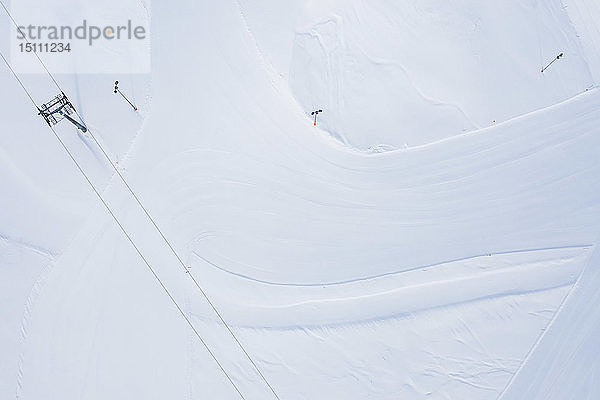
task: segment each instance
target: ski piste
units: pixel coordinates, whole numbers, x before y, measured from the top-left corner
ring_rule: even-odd
[[[600,230],[600,138],[594,130],[600,123],[600,97],[595,80],[597,47],[594,2],[570,1],[568,9],[549,3],[461,1],[461,6],[409,0],[401,8],[395,1],[264,2],[156,2],[105,2],[49,5],[58,25],[80,25],[83,12],[89,25],[116,25],[135,15],[152,20],[152,42],[139,52],[104,51],[109,41],[101,38],[85,48],[99,55],[93,68],[152,55],[152,70],[144,75],[125,69],[92,74],[73,61],[73,73],[53,73],[61,89],[52,87],[52,78],[25,73],[40,66],[10,61],[36,101],[29,105],[17,82],[0,62],[4,127],[0,133],[0,186],[6,190],[0,205],[0,278],[2,289],[0,348],[0,398],[37,399],[121,398],[258,399],[280,399],[395,399],[552,400],[598,397],[591,371],[600,370],[597,358],[597,235]],[[38,107],[62,93],[75,108],[68,116],[88,129],[85,133],[60,113],[47,115],[61,122],[43,125]],[[20,24],[51,25],[28,19],[41,9],[14,13]],[[192,278],[204,289],[223,319],[213,312]],[[110,9],[127,8],[111,21]]]

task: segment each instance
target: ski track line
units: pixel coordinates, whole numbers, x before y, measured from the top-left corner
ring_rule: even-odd
[[[406,79],[409,84],[415,91],[420,98],[432,106],[441,107],[446,107],[454,110],[463,116],[463,117],[467,123],[471,124],[471,129],[467,128],[469,132],[480,130],[482,127],[475,122],[458,104],[446,102],[433,98],[424,94],[422,90],[418,88],[409,74],[405,67],[396,61],[383,59],[381,58],[369,55],[362,45],[358,46],[371,64],[378,66],[391,66],[399,69]]]
[[[45,266],[38,279],[35,283],[26,301],[25,312],[21,326],[21,339],[23,347],[27,339],[27,334],[32,312],[36,301],[39,296],[41,288],[54,267],[57,260],[53,260]],[[472,259],[487,256],[485,253],[477,255],[445,261],[423,266],[413,267],[411,269],[351,280],[327,283],[324,285],[338,285],[380,278],[386,276],[394,275],[414,270],[442,265],[447,263]],[[227,273],[258,282],[272,285],[289,286],[323,286],[319,283],[311,284],[278,283],[258,280],[226,270],[207,260],[195,253],[199,257],[211,265]],[[574,246],[566,246],[517,250],[494,253],[496,255],[522,253],[549,250],[575,248],[586,249],[592,245],[576,245]],[[20,398],[23,386],[23,368],[24,352],[19,355],[19,369],[17,389],[17,398]],[[402,151],[422,148],[487,129],[487,128],[471,131],[465,134],[457,135],[439,141],[395,151]],[[58,254],[36,246],[16,241],[21,245],[47,257],[54,257]],[[236,1],[243,19],[246,24],[246,28],[253,40],[261,57],[264,62],[264,55],[248,26],[241,4]],[[123,162],[127,162],[139,135],[144,131],[144,122],[132,140]],[[563,102],[524,114],[498,124],[502,124],[519,119],[527,115],[544,111],[572,99],[572,98]],[[579,278],[576,283],[571,289],[554,316],[552,323],[562,305],[579,282]],[[10,241],[6,236],[0,234],[0,239]],[[147,103],[151,103],[151,96],[147,96]],[[114,171],[110,180],[114,182],[115,175]],[[269,73],[271,81],[275,83],[273,77]],[[111,186],[110,182],[106,187],[105,191]],[[66,247],[71,246],[75,239]],[[146,86],[152,86],[150,81]],[[519,368],[519,371],[529,355]],[[573,97],[577,97],[582,94]]]
[[[12,237],[5,234],[0,233],[0,241],[3,241],[13,245],[21,247],[31,251],[42,256],[51,260],[51,261],[58,256],[58,253],[54,251],[25,241],[21,239]]]
[[[443,310],[447,310],[454,307],[471,304],[482,301],[499,299],[534,294],[572,286],[574,281],[553,286],[536,289],[513,291],[505,291],[491,295],[480,296],[464,301],[460,301],[406,311],[391,313],[387,315],[369,318],[365,318],[335,322],[298,324],[272,325],[251,325],[228,322],[228,325],[237,329],[242,329],[258,331],[261,330],[272,332],[317,331],[325,329],[343,329],[351,327],[367,326],[385,323],[392,320],[397,320],[412,319],[416,315],[428,312]],[[201,322],[222,325],[220,321],[202,316],[192,312],[189,314]],[[555,313],[558,313],[558,307]]]
[[[21,348],[18,358],[18,367],[16,391],[16,400],[21,398],[23,387],[24,371],[26,346],[28,341],[28,329],[31,324],[34,309],[46,281],[55,270],[63,255],[71,249],[80,238],[85,228],[86,222],[83,222],[75,234],[65,247],[66,250],[59,254],[48,263],[44,267],[35,282],[25,302],[25,308],[21,322],[21,326],[20,343],[17,345]],[[98,236],[102,235],[106,228],[102,220],[98,222],[99,227],[97,232],[91,240],[95,241]],[[87,220],[91,219],[98,208],[91,210]],[[105,187],[104,192],[110,187],[110,181]]]
[[[596,94],[600,86],[595,85],[569,98],[555,104],[525,113],[503,121],[495,123],[495,124],[444,138],[424,144],[405,147],[383,152],[370,152],[347,146],[332,138],[331,139],[338,144],[337,148],[351,154],[367,158],[399,157],[399,154],[406,152],[416,152],[425,150],[459,140],[463,140],[474,135],[485,134],[490,131],[494,131],[502,126],[511,125],[530,118],[533,118],[539,114],[543,114],[560,108],[565,105],[575,101],[579,98],[591,94]],[[343,165],[328,159],[323,159],[327,162],[341,169],[356,172],[379,172],[369,170],[365,171],[366,168],[354,168]],[[594,109],[589,111],[588,113],[598,112]]]
[[[333,145],[334,148],[347,154],[364,158],[387,158],[400,159],[402,152],[415,152],[426,151],[430,148],[434,148],[458,140],[464,140],[474,135],[483,135],[490,132],[494,132],[504,126],[516,124],[523,120],[536,119],[537,115],[551,112],[577,100],[582,97],[588,95],[597,95],[597,91],[600,86],[597,85],[587,90],[561,102],[536,110],[512,118],[480,129],[462,133],[425,144],[407,147],[381,153],[365,152],[351,147],[345,146],[337,140],[328,135],[319,135],[319,137],[325,137],[329,139],[328,143]],[[323,161],[341,170],[359,173],[380,173],[394,169],[390,166],[384,170],[378,169],[374,169],[368,166],[360,167],[353,167],[339,163],[329,158],[317,156]],[[505,142],[499,143],[490,147],[486,148],[486,151],[505,144]],[[510,141],[518,140],[520,138],[515,135]],[[594,109],[587,112],[586,114],[598,112]],[[471,156],[479,152],[473,152],[467,155]],[[579,120],[581,116],[579,114],[576,119]],[[452,158],[447,158],[441,161],[446,161]],[[541,127],[545,130],[548,127]]]
[[[343,285],[374,280],[386,277],[400,275],[409,272],[427,268],[433,268],[456,262],[466,261],[479,258],[494,256],[521,254],[549,251],[574,249],[575,250],[587,250],[594,246],[591,244],[585,244],[583,245],[571,245],[537,248],[512,250],[489,253],[485,253],[442,261],[430,264],[409,267],[409,268],[381,274],[358,278],[339,281],[325,282],[302,283],[282,282],[277,282],[258,279],[250,276],[232,271],[220,266],[201,255],[196,250],[192,251],[193,255],[215,268],[225,273],[247,280],[267,285],[295,287],[315,287]]]
[[[55,260],[46,264],[38,278],[35,282],[25,302],[25,308],[21,323],[20,336],[20,341],[19,346],[21,350],[18,357],[17,366],[18,370],[17,372],[16,399],[20,399],[22,394],[24,374],[25,350],[28,338],[29,327],[31,323],[32,315],[37,300],[40,294],[41,289],[54,267],[56,261]]]
[[[18,368],[16,392],[16,398],[20,400],[23,388],[25,347],[27,342],[28,328],[31,322],[32,314],[41,289],[48,277],[53,271],[60,258],[61,253],[54,252],[25,242],[12,239],[4,235],[0,234],[0,240],[12,241],[36,252],[52,259],[43,269],[34,284],[26,300],[24,313],[21,324],[20,344],[21,350],[18,359]],[[145,105],[148,110],[142,120],[141,126],[131,140],[122,162],[124,168],[129,159],[137,140],[145,128],[146,120],[146,116],[150,114],[152,99],[151,91],[152,85],[152,78],[146,84],[146,88]],[[102,192],[104,194],[113,186],[116,179],[116,172],[110,169],[111,175]],[[88,135],[79,136],[98,161],[97,152],[88,146]],[[76,241],[82,228],[80,227],[77,234],[66,244],[65,249],[69,249]],[[150,19],[150,13],[145,5],[142,1],[140,4],[146,9],[146,13]],[[97,211],[92,209],[87,218],[89,218]],[[151,52],[151,43],[147,51]],[[102,164],[106,164],[104,158]]]
[[[16,391],[16,399],[20,399],[22,394],[24,374],[25,350],[27,342],[28,328],[31,323],[32,313],[41,290],[48,277],[53,271],[62,253],[58,253],[44,249],[40,247],[23,242],[15,241],[23,246],[52,259],[43,269],[35,283],[26,300],[24,313],[21,324],[20,344],[21,350],[18,359],[18,369]],[[146,88],[145,105],[148,109],[146,116],[142,117],[142,122],[140,127],[132,139],[123,157],[122,164],[122,169],[124,170],[139,136],[145,128],[147,117],[151,113],[152,94],[151,96],[152,80],[146,83]],[[107,166],[103,158],[102,162],[111,172],[110,177],[102,192],[104,194],[113,186],[117,175],[112,169]],[[97,156],[96,151],[89,147],[88,142],[89,136],[84,134],[81,138],[84,143],[89,149],[97,160],[100,161]],[[74,244],[78,238],[82,228],[80,227],[77,234],[66,244],[65,249],[69,249]],[[0,234],[0,240],[13,241],[7,236]],[[151,17],[144,3],[141,3],[149,17]],[[89,218],[97,211],[92,209],[87,218]],[[148,51],[152,51],[149,43],[149,47]]]
[[[487,167],[479,169],[468,175],[464,174],[459,177],[428,185],[424,187],[439,185],[445,185],[467,181],[475,177],[477,177],[498,169],[502,167],[510,166],[523,161],[534,158],[533,157],[548,151],[556,150],[563,146],[576,142],[582,138],[591,135],[591,132],[585,132],[559,141],[547,143],[545,145],[529,149],[525,152],[517,156]],[[479,152],[469,154],[468,156],[475,156],[480,153],[484,153],[492,148],[488,148]]]
[[[117,159],[116,161],[110,160],[120,169],[122,174],[125,174],[126,167],[130,160],[132,154],[140,136],[146,128],[146,122],[152,110],[152,102],[153,98],[152,93],[153,82],[152,77],[152,73],[148,73],[149,78],[145,85],[145,93],[143,105],[138,105],[138,110],[144,108],[145,112],[143,115],[137,110],[136,113],[140,120],[140,125],[131,139],[128,146],[123,155],[121,160]],[[91,137],[89,133],[80,134],[78,130],[77,133],[85,144],[98,160],[102,164],[110,171],[111,175],[110,179],[113,180],[116,173],[112,168],[110,164],[106,165],[107,160],[99,153],[92,148],[95,144],[93,140],[87,145]],[[108,153],[109,148],[102,139],[102,131],[91,125],[96,139]],[[149,24],[151,17],[151,12],[144,0],[139,0],[139,4],[145,11]],[[147,40],[147,50],[150,55],[152,54],[152,40]],[[76,113],[89,128],[91,126],[84,117],[81,113]],[[105,191],[101,193],[105,195]]]
[[[308,115],[289,88],[287,81],[282,75],[278,73],[276,68],[270,61],[261,47],[258,40],[251,29],[246,16],[246,12],[241,4],[240,0],[234,0],[234,3],[237,5],[245,30],[254,44],[257,53],[263,68],[270,82],[277,94],[287,98],[291,101],[291,107],[290,111],[297,117],[299,121],[305,121]],[[318,128],[319,132],[325,133],[315,135],[319,141],[326,139],[329,146],[347,153],[362,155],[368,154],[345,144],[340,140],[335,138],[327,132]],[[295,139],[291,140],[301,148],[306,147],[304,143]],[[326,158],[315,154],[315,156],[326,162],[331,162]]]
[[[579,275],[579,276],[559,305],[554,313],[550,322],[546,326],[528,352],[504,388],[495,400],[501,400],[505,394],[511,387],[516,377],[526,364],[540,344],[547,331],[548,331],[555,322],[558,316],[566,304],[568,300],[572,297],[579,286],[584,275],[590,263],[589,261],[595,251],[591,251],[588,255],[582,270]],[[594,248],[597,252],[597,244]]]
[[[274,66],[269,60],[260,46],[258,41],[251,29],[246,16],[246,12],[241,3],[240,0],[234,0],[234,3],[238,11],[243,24],[243,28],[246,32],[252,42],[259,57],[260,62],[272,86],[277,92],[281,92],[281,82],[277,82],[279,81],[277,71]]]
[[[28,327],[30,326],[33,312],[41,291],[48,277],[53,273],[63,254],[71,248],[79,238],[85,226],[85,221],[78,228],[75,233],[64,247],[66,250],[62,252],[54,252],[35,245],[30,244],[20,240],[12,239],[6,235],[0,234],[0,240],[11,242],[18,244],[50,259],[50,261],[43,268],[26,299],[24,313],[21,321],[20,338],[19,346],[21,350],[18,357],[18,367],[16,391],[16,399],[20,399],[22,395],[24,374],[25,350],[28,339]],[[102,191],[103,195],[111,188],[115,181],[116,174],[113,173]],[[91,210],[89,214],[84,220],[88,220],[99,210],[96,208]]]
[[[434,105],[444,105],[450,107],[454,107],[465,116],[468,122],[472,124],[475,128],[466,132],[444,138],[420,145],[397,148],[383,152],[370,152],[368,149],[362,150],[343,142],[339,143],[341,148],[347,151],[367,157],[371,156],[373,157],[407,151],[422,149],[466,136],[482,132],[500,125],[516,121],[525,117],[553,109],[553,108],[569,102],[578,97],[597,90],[599,86],[593,85],[587,88],[582,92],[554,104],[524,113],[486,127],[479,127],[457,104],[442,102],[429,98],[422,93],[418,91],[404,70],[402,66],[393,63],[393,65],[403,70],[409,82],[423,99]],[[273,86],[277,91],[281,91],[279,85],[274,77],[278,76],[274,67],[267,59],[248,23],[245,11],[239,0],[233,0],[239,10],[245,29],[251,38],[258,54]],[[367,55],[373,64],[385,63],[385,61],[374,59]],[[328,134],[336,143],[340,141]],[[314,36],[309,32],[304,32],[305,35]],[[301,111],[300,105],[296,102],[297,105]]]
[[[145,114],[141,118],[141,124],[130,141],[128,148],[124,153],[121,160],[114,161],[115,164],[120,170],[123,175],[126,173],[127,166],[131,161],[131,157],[134,152],[134,148],[146,129],[147,121],[152,111],[152,99],[153,101],[152,90],[153,84],[151,78],[146,84],[146,93],[144,102],[142,106],[138,105],[138,110],[142,109],[146,110]],[[100,141],[101,137],[96,133],[100,133],[96,130],[95,138]],[[111,166],[112,175],[116,174]],[[139,113],[139,111],[135,113]]]
[[[41,272],[38,277],[34,282],[32,287],[25,301],[23,315],[21,320],[18,346],[23,348],[27,340],[28,329],[30,324],[31,316],[34,306],[40,290],[52,267],[56,260],[57,254],[38,246],[27,243],[21,240],[11,238],[3,234],[0,234],[0,240],[16,246],[22,247],[44,257],[49,261],[44,264]],[[17,383],[15,391],[16,398],[19,399],[22,391],[24,353],[21,351],[18,356],[17,361]]]
[[[187,339],[186,343],[187,351],[187,359],[185,371],[186,376],[187,380],[186,384],[187,388],[185,395],[187,400],[193,400],[193,394],[194,390],[193,385],[194,357],[194,347],[195,337],[191,329],[187,329]],[[184,299],[184,309],[188,315],[190,314],[189,310],[191,309],[190,302],[190,294],[186,293]],[[186,292],[188,291],[186,288]]]
[[[411,146],[404,149],[398,149],[384,153],[380,153],[372,154],[372,156],[377,156],[383,154],[387,155],[390,153],[396,153],[406,151],[411,151],[420,150],[435,146],[476,134],[485,132],[494,129],[503,125],[511,124],[530,117],[547,112],[549,112],[564,105],[576,100],[578,98],[597,91],[599,86],[595,86],[590,89],[577,94],[560,102],[525,113],[521,114],[509,119],[482,128],[459,134],[421,145]]]

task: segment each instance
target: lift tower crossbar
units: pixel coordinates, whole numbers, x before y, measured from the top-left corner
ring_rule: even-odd
[[[50,127],[54,126],[64,119],[69,121],[79,129],[86,133],[87,128],[81,123],[71,116],[75,113],[75,109],[65,94],[61,92],[61,93],[48,102],[39,107],[39,114],[43,117]]]

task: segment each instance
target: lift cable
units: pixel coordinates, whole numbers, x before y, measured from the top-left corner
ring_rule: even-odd
[[[38,110],[39,112],[39,108],[37,105],[35,101],[27,90],[22,82],[18,76],[12,68],[7,60],[1,52],[0,51],[0,56],[3,60],[13,75],[27,95],[31,101]]]
[[[276,399],[280,400],[279,396],[256,363],[222,315],[201,285],[191,272],[175,249],[141,201],[124,177],[121,172],[117,167],[93,134],[88,128],[90,135],[96,144],[101,150],[105,157],[110,163],[113,168],[145,214],[157,231],[172,253],[176,258],[183,269],[190,278],[196,287],[210,306],[222,324],[227,330],[236,343],[245,355],[261,378],[268,387]]]
[[[163,233],[140,199],[135,193],[113,161],[88,127],[88,132],[95,143],[109,162],[112,168],[117,174],[146,215],[176,258],[184,270],[190,277],[197,288],[201,293],[216,315],[221,323],[225,326],[228,332],[242,351],[277,400],[280,400],[279,396],[249,353],[223,317],[221,313],[210,299],[203,288],[191,273],[173,246]],[[64,93],[61,87],[38,54],[34,52],[36,57],[59,90]],[[30,43],[26,35],[25,36],[19,26],[2,1],[0,3],[18,30],[28,43]],[[83,123],[84,120],[77,110],[73,109]]]
[[[54,128],[51,125],[50,127],[55,137],[79,171],[83,176],[95,194],[104,206],[110,215],[147,267],[189,326],[200,341],[240,396],[244,400],[245,398],[231,377],[227,372],[207,343],[201,336],[193,324],[159,276],[133,240],[108,204],[94,185],[91,180],[85,172]],[[4,61],[15,77],[20,81],[12,68],[0,51],[0,56]],[[33,104],[37,106],[28,90],[21,84],[21,86],[30,99],[32,100]]]
[[[191,273],[173,246],[163,233],[155,221],[114,163],[105,150],[88,127],[88,132],[96,144],[119,177],[153,225],[185,271],[190,277],[197,288],[201,293],[216,315],[221,323],[225,326],[228,332],[242,351],[277,400],[280,400],[279,396],[249,353],[223,317],[221,313],[210,299],[203,288]],[[34,52],[38,60],[59,90],[64,93],[61,87],[38,54]],[[18,30],[29,44],[26,34],[25,36],[19,26],[2,1],[0,3]],[[81,121],[85,121],[76,109],[73,109]]]
[[[23,32],[7,8],[3,1],[0,0],[0,4],[15,26],[17,30],[21,35],[23,37],[24,37],[27,43],[31,43],[30,42],[27,37]],[[54,83],[57,87],[62,93],[62,90],[60,86],[54,77],[43,62],[37,52],[34,51],[33,54],[35,55],[42,66],[48,74]]]

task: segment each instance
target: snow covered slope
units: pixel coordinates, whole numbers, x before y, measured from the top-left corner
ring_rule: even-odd
[[[241,0],[247,22],[261,49],[274,68],[289,79],[295,96],[306,111],[324,107],[322,127],[345,143],[363,150],[418,145],[484,127],[564,100],[595,84],[588,58],[595,62],[596,51],[584,51],[577,32],[561,1],[504,1],[500,2],[462,1],[414,1],[409,2],[332,0],[326,1],[293,1],[294,6],[274,0],[261,2]],[[565,55],[562,65],[541,75],[540,69],[562,51]],[[586,37],[598,37],[597,26],[589,17],[581,22],[580,28],[594,30]],[[586,16],[584,8],[580,14],[573,3],[572,13]]]
[[[600,335],[600,318],[597,311],[600,294],[598,287],[600,283],[600,252],[597,249],[588,261],[580,281],[551,327],[549,331],[532,350],[531,355],[507,390],[502,399],[590,399],[596,398],[600,392],[600,361],[598,357],[598,342]]]
[[[569,325],[592,329],[597,318],[590,308],[590,319],[578,317],[577,305],[594,299],[596,255],[591,257],[600,227],[600,91],[593,87],[594,40],[580,41],[580,31],[595,32],[584,17],[571,25],[569,12],[557,1],[501,3],[412,1],[401,9],[392,2],[215,2],[183,0],[152,4],[152,76],[118,77],[134,89],[142,103],[140,115],[123,108],[110,91],[113,78],[100,75],[58,76],[78,104],[93,134],[99,139],[162,230],[253,357],[281,399],[493,399],[521,395],[560,398],[563,391],[546,383],[560,374],[550,367],[538,385],[528,382],[564,337],[577,341],[565,344],[556,360],[569,359],[573,343],[587,345],[563,379],[590,398],[599,393],[590,378],[578,380],[581,363],[596,345],[593,335],[576,337]],[[238,398],[234,390],[56,143],[7,71],[0,78],[11,98],[8,128],[1,131],[0,172],[3,194],[0,206],[1,350],[5,360],[0,371],[0,397],[25,399]],[[90,138],[63,123],[58,130],[152,266],[248,399],[274,398],[192,282]],[[23,79],[42,98],[49,85],[46,77],[34,75]],[[538,70],[561,50],[566,58],[543,75]],[[323,106],[323,125],[315,128],[306,112]],[[181,38],[193,38],[191,46],[181,48]]]

